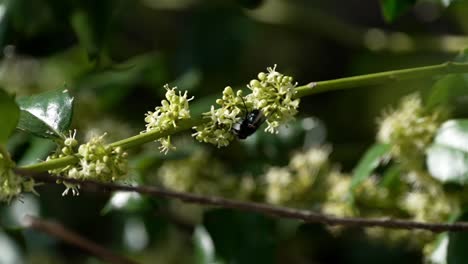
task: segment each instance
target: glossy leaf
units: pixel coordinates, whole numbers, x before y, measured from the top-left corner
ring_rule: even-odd
[[[107,203],[101,211],[101,214],[104,215],[112,211],[136,212],[143,210],[147,206],[147,202],[144,197],[137,193],[127,192],[114,192],[111,197]]]
[[[73,98],[67,90],[55,90],[36,95],[20,98],[17,101],[20,107],[21,111],[20,119],[18,124],[18,128],[31,133],[37,136],[47,138],[55,138],[62,137],[64,132],[67,131],[71,123],[73,110]]]
[[[20,113],[18,105],[15,102],[14,98],[4,91],[0,89],[0,144],[4,144],[14,130],[17,125],[19,118]]]
[[[241,212],[224,209],[208,211],[204,216],[204,226],[211,236],[216,249],[216,254],[228,263],[258,264],[269,263],[274,263],[274,252],[276,245],[276,229],[274,220],[265,216],[251,213]]]
[[[453,182],[463,184],[468,183],[468,120],[449,120],[442,125],[439,129],[432,145],[427,152],[427,157],[426,161],[428,169],[432,176],[442,182]]]
[[[195,248],[195,263],[200,264],[212,264],[216,263],[215,247],[212,239],[210,235],[207,231],[203,226],[199,226],[195,229],[193,237]]]
[[[391,145],[376,143],[368,149],[364,155],[359,162],[357,166],[354,170],[351,185],[351,190],[353,190],[369,177],[382,161],[384,159],[388,156],[391,149]]]
[[[412,6],[415,4],[416,0],[381,0],[381,6],[384,17],[387,22],[393,22],[396,18],[400,16],[404,13]]]

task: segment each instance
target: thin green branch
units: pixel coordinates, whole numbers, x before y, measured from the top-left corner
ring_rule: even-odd
[[[299,98],[310,95],[329,91],[347,89],[380,84],[409,79],[431,77],[435,75],[439,75],[459,73],[468,73],[468,63],[462,63],[448,62],[442,64],[391,71],[362,75],[325,81],[313,82],[296,88],[297,92],[296,97]],[[192,119],[181,121],[176,128],[172,128],[161,132],[150,132],[141,134],[109,144],[114,147],[120,147],[127,149],[135,147],[155,140],[159,138],[167,136],[190,129],[194,126],[202,124],[203,120],[200,116]],[[46,171],[52,169],[59,168],[79,162],[77,157],[68,157],[60,158],[20,167],[21,170],[25,170],[37,172]]]
[[[392,82],[410,79],[429,77],[436,75],[452,74],[457,73],[468,73],[468,63],[463,63],[447,62],[441,64],[421,67],[398,70],[389,71],[363,75],[356,76],[337,79],[325,81],[313,82],[303,86],[297,87],[297,97],[302,97],[314,94],[336,90],[340,90],[360,87]]]

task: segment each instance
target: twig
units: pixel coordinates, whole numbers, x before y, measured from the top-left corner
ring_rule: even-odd
[[[337,226],[378,227],[397,229],[406,229],[410,230],[417,229],[435,232],[454,231],[468,231],[468,222],[459,222],[451,224],[447,223],[431,223],[414,221],[402,219],[380,218],[340,217],[332,216],[310,211],[270,205],[261,203],[241,201],[212,196],[206,196],[168,190],[160,188],[143,186],[129,186],[110,183],[105,183],[89,180],[79,180],[42,174],[31,175],[29,172],[22,173],[39,181],[55,183],[58,180],[78,184],[83,188],[91,187],[98,190],[105,191],[115,191],[136,192],[156,197],[161,197],[178,199],[184,202],[205,205],[215,206],[270,215],[277,217],[301,220],[307,223],[321,223],[326,225]]]
[[[62,225],[58,223],[46,220],[41,219],[31,216],[25,216],[26,227],[43,232],[47,234],[58,238],[72,245],[87,251],[104,261],[108,263],[125,264],[135,264],[137,263],[123,256],[118,255],[99,245],[94,242],[87,239],[72,231],[67,229]]]
[[[430,76],[460,73],[468,73],[468,63],[445,62],[441,64],[397,70],[375,73],[323,81],[314,82],[304,85],[296,87],[297,92],[295,97],[298,98],[324,92],[347,89],[380,84],[415,78],[427,78]],[[163,131],[152,131],[140,134],[111,143],[110,146],[126,149],[132,148],[147,143],[152,142],[156,139],[191,129],[193,126],[197,126],[207,122],[200,116],[181,121],[177,126]],[[46,161],[20,167],[20,169],[36,172],[41,172],[63,167],[77,163],[79,159],[73,156],[65,156],[65,157],[48,160]]]

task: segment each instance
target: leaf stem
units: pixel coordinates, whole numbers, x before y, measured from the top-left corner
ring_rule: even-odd
[[[422,78],[437,75],[441,75],[459,73],[468,73],[468,63],[447,62],[442,64],[398,70],[389,71],[330,80],[325,81],[313,82],[296,88],[297,92],[296,97],[298,98],[324,92],[354,88],[379,84],[415,78]],[[167,136],[190,129],[194,126],[202,124],[204,119],[200,116],[188,120],[184,120],[180,122],[176,128],[172,128],[161,132],[150,132],[144,133],[111,143],[110,146],[117,147],[121,147],[125,149],[136,147],[155,140],[159,138]],[[36,172],[46,171],[51,169],[63,167],[78,162],[78,158],[71,156],[55,159],[21,167],[18,169]]]

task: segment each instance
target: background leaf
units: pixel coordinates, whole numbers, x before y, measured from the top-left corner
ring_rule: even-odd
[[[442,182],[454,182],[463,184],[468,182],[468,120],[450,120],[444,123],[439,129],[432,145],[427,152],[427,157],[426,161],[428,169],[432,176]]]
[[[264,263],[274,263],[275,237],[275,223],[273,219],[261,215],[224,209],[220,209],[207,212],[204,216],[204,225],[207,230],[213,239],[217,254],[228,263],[245,263],[243,264],[253,263],[257,264]]]
[[[195,247],[195,262],[198,264],[212,264],[216,263],[216,257],[214,244],[212,239],[210,235],[207,231],[203,226],[197,226],[194,232],[193,238]]]
[[[449,238],[447,250],[447,264],[460,264],[467,263],[468,257],[468,250],[467,252],[468,244],[468,237],[465,232],[451,232],[447,234]],[[464,212],[456,221],[468,221],[468,212]]]
[[[416,1],[417,0],[381,0],[381,6],[384,17],[387,22],[392,22],[398,17],[408,10]]]
[[[368,149],[354,170],[350,188],[353,190],[360,184],[368,178],[372,173],[379,165],[384,158],[388,155],[391,149],[391,145],[376,143]]]
[[[0,90],[0,144],[4,144],[14,130],[18,122],[20,113],[18,105],[15,102],[13,97],[8,94],[3,90]]]
[[[73,108],[73,97],[70,95],[68,90],[55,90],[36,95],[17,99],[21,112],[18,128],[31,133],[37,136],[47,138],[55,138],[62,137],[63,133],[68,129],[71,123]]]

